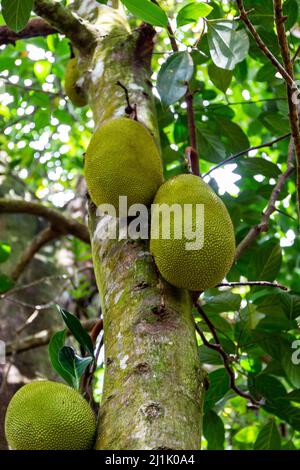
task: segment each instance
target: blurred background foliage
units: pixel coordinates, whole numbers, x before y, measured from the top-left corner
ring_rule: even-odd
[[[205,403],[203,449],[295,449],[300,447],[300,355],[292,363],[292,356],[300,347],[300,249],[295,190],[294,173],[279,196],[268,232],[260,235],[234,266],[228,276],[228,281],[243,281],[252,280],[277,281],[289,288],[288,292],[266,287],[239,287],[229,290],[225,288],[208,290],[202,297],[205,312],[216,327],[223,348],[231,357],[238,385],[264,403],[258,410],[230,389],[229,378],[218,353],[199,343],[199,356],[209,373],[210,384]],[[5,198],[26,197],[64,210],[77,197],[78,185],[82,178],[83,156],[93,130],[92,114],[88,107],[75,109],[63,93],[64,70],[70,54],[69,42],[58,34],[49,37],[24,40],[0,48],[1,95],[0,100],[0,175],[5,175],[11,182]],[[289,132],[288,110],[285,85],[272,66],[246,32],[239,19],[235,0],[208,2],[213,8],[207,19],[177,27],[176,16],[180,9],[189,2],[162,0],[161,4],[171,21],[181,52],[190,52],[193,62],[191,85],[194,97],[201,171],[205,174],[225,159],[248,148],[269,142]],[[226,203],[233,220],[238,244],[252,227],[259,223],[278,178],[286,169],[289,137],[271,146],[254,150],[213,171],[205,179]],[[161,139],[162,154],[166,179],[186,171],[185,148],[189,145],[186,106],[181,99],[168,106],[160,102],[158,91],[154,88]],[[264,41],[276,56],[280,57],[274,26],[272,0],[246,0],[247,11],[253,9],[251,19]],[[157,27],[156,43],[152,61],[154,86],[173,55],[165,28]],[[295,53],[300,43],[300,0],[285,0],[283,9],[288,16],[286,24],[291,53]],[[216,57],[212,46],[216,40],[222,41],[222,23],[229,19],[234,34],[232,50]],[[89,251],[84,243],[71,239],[67,242],[75,266],[89,259]],[[81,274],[81,281],[70,289],[69,294],[76,298],[86,298],[90,292],[89,279]],[[5,262],[14,246],[1,233],[0,262]],[[100,365],[96,372],[95,389],[96,401],[100,399],[103,369]],[[3,272],[0,276],[0,291],[6,291],[9,280]],[[140,20],[128,13],[133,29],[140,24]],[[295,60],[295,76],[299,74],[299,60]],[[233,65],[225,69],[226,55]],[[197,318],[209,338],[207,326]],[[91,315],[96,306],[89,306]]]

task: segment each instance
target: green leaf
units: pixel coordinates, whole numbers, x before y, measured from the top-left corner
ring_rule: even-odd
[[[2,263],[6,261],[9,257],[11,252],[11,248],[10,245],[5,242],[0,242],[0,263]]]
[[[178,13],[176,20],[178,28],[185,25],[190,23],[197,22],[199,18],[203,18],[209,15],[213,9],[212,7],[204,3],[190,3],[182,8]]]
[[[279,432],[274,419],[273,419],[261,429],[254,444],[254,450],[280,450],[281,446],[281,440]]]
[[[218,89],[225,93],[229,87],[232,80],[233,73],[232,71],[217,67],[214,63],[212,63],[208,66],[208,70],[209,78]]]
[[[233,70],[238,63],[243,61],[247,56],[249,49],[249,39],[245,30],[236,30],[238,25],[235,21],[223,20],[218,22],[214,21],[207,21],[208,27],[208,40],[211,57],[216,66],[228,70]]]
[[[247,176],[254,176],[260,174],[269,178],[276,178],[281,173],[277,165],[269,161],[262,158],[254,157],[248,157],[250,158],[245,158],[239,161],[239,170],[240,174]]]
[[[50,361],[54,369],[69,385],[73,387],[73,380],[72,376],[61,364],[59,358],[59,352],[63,347],[65,343],[67,330],[60,331],[53,335],[49,343],[48,350]]]
[[[300,315],[300,296],[294,295],[284,292],[280,294],[280,299],[282,307],[284,311],[284,312],[289,319],[295,319],[299,317]]]
[[[285,398],[286,394],[286,390],[279,380],[274,377],[265,374],[261,374],[255,378],[254,386],[256,391],[265,398],[268,402],[277,404],[277,406],[285,406],[286,402]]]
[[[224,146],[219,136],[208,127],[210,126],[205,123],[197,124],[198,136],[198,141],[199,153],[202,158],[206,160],[214,163],[218,163],[226,158],[226,151]]]
[[[168,19],[166,13],[157,5],[153,3],[148,0],[121,0],[122,2],[131,13],[139,18],[145,22],[150,24],[154,26],[158,26],[166,28],[168,24]]]
[[[93,357],[89,356],[90,357],[81,358],[80,356],[76,355],[74,349],[68,346],[63,346],[59,353],[59,361],[61,365],[65,370],[73,379],[73,385],[78,391],[80,384],[80,379],[88,365],[93,361]]]
[[[237,294],[233,294],[232,292],[224,292],[219,295],[209,296],[205,296],[205,309],[206,313],[220,313],[239,310],[241,303],[241,296]]]
[[[93,343],[89,335],[86,331],[82,326],[79,320],[73,315],[67,311],[63,309],[58,305],[56,306],[59,313],[60,313],[65,323],[70,330],[73,335],[82,347],[92,356],[94,356],[94,348]]]
[[[2,14],[6,23],[13,31],[18,32],[23,29],[26,25],[30,17],[31,12],[33,7],[34,0],[2,0],[1,4],[2,6]]]
[[[225,117],[215,116],[218,126],[222,133],[226,141],[226,150],[234,154],[244,150],[245,149],[249,148],[250,144],[248,138],[240,126]]]
[[[298,390],[294,390],[287,394],[286,398],[291,401],[293,401],[299,403],[300,403],[300,389],[296,389]]]
[[[199,357],[202,364],[217,365],[223,365],[223,361],[219,353],[216,351],[209,348],[204,345],[201,345],[198,350],[199,354]]]
[[[283,369],[292,385],[297,388],[299,388],[300,386],[300,365],[297,360],[297,363],[293,363],[293,358],[294,360],[293,353],[295,352],[292,346],[292,345],[288,344],[281,348],[281,364],[283,368]],[[300,348],[300,342],[299,340],[299,344],[298,351]]]
[[[185,52],[179,52],[170,56],[162,66],[158,74],[157,81],[157,89],[162,101],[166,105],[170,105],[181,99],[185,94],[187,90],[187,85],[192,77],[194,69],[193,61],[189,53]]]
[[[34,63],[34,72],[39,81],[43,83],[48,75],[49,75],[51,71],[52,65],[49,61],[43,60],[41,60]]]
[[[204,414],[203,423],[203,432],[204,436],[208,442],[207,450],[224,450],[225,431],[224,424],[222,420],[214,411],[211,410]]]
[[[260,280],[273,281],[276,277],[279,272],[281,266],[282,258],[282,254],[280,244],[276,242],[272,241],[268,241],[259,246],[255,263],[255,279]]]
[[[13,282],[7,275],[0,273],[0,294],[9,290],[13,286]]]
[[[206,412],[212,409],[217,402],[222,399],[225,394],[227,393],[230,388],[230,380],[227,371],[223,368],[222,368],[212,372],[208,375],[209,387],[205,395],[204,411]]]
[[[258,429],[257,426],[253,425],[249,425],[244,427],[237,432],[234,436],[234,440],[243,444],[252,444],[258,433]]]

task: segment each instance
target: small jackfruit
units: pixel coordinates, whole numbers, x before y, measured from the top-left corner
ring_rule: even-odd
[[[158,148],[150,132],[140,123],[128,118],[116,118],[105,123],[95,132],[88,147],[85,158],[85,176],[89,193],[92,200],[97,206],[104,204],[111,204],[116,210],[118,216],[119,196],[127,196],[128,207],[134,204],[143,204],[147,206],[151,204],[159,187],[163,182],[163,173],[162,164]]]
[[[74,105],[78,107],[84,107],[87,103],[87,99],[82,88],[77,85],[77,81],[78,81],[80,77],[77,66],[77,61],[75,57],[69,60],[66,67],[65,74],[65,92]]]
[[[49,381],[37,381],[23,386],[13,397],[7,409],[5,420],[5,431],[8,444],[12,450],[84,450],[92,448],[96,426],[94,413],[84,398],[75,390],[63,384]]]
[[[164,278],[171,284],[177,287],[199,292],[214,287],[221,282],[228,272],[233,264],[235,252],[235,236],[232,222],[228,212],[223,202],[205,182],[197,176],[187,174],[175,177],[169,180],[160,187],[155,198],[153,207],[150,248],[159,271]],[[163,204],[166,204],[165,208],[169,208],[174,204],[178,205],[176,215],[170,211],[170,223],[168,228],[168,217],[162,213]],[[161,232],[163,228],[167,229],[166,233]],[[185,205],[191,205],[189,211]]]

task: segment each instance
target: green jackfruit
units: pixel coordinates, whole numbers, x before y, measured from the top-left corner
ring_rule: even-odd
[[[5,420],[5,433],[10,448],[14,450],[84,450],[92,448],[96,426],[94,413],[84,398],[74,389],[63,384],[47,381],[37,381],[23,386],[13,397],[7,409]]]
[[[78,107],[84,107],[87,103],[87,99],[82,89],[83,88],[78,87],[77,82],[80,77],[77,66],[77,61],[75,57],[69,60],[65,72],[65,92],[74,105]]]
[[[152,216],[150,250],[154,256],[155,262],[162,276],[172,285],[194,291],[202,291],[215,286],[221,282],[232,266],[235,254],[235,237],[232,222],[224,203],[202,179],[193,175],[180,175],[169,180],[160,187],[155,198]],[[186,220],[183,216],[178,218],[171,211],[170,222],[170,236],[167,240],[168,233],[162,236],[162,223],[167,221],[167,216],[161,216],[162,204],[166,204],[168,208],[177,203],[185,215],[184,204],[191,204],[192,210],[190,219],[192,223],[186,225],[187,229],[185,233],[185,227]],[[195,235],[191,238],[191,234],[197,229],[199,245],[196,249],[192,249],[190,244]],[[196,205],[201,205],[203,211],[196,216]]]
[[[111,204],[115,209],[118,216],[119,196],[127,196],[128,207],[137,203],[147,205],[151,204],[158,188],[163,182],[163,173],[162,164],[158,148],[151,134],[141,123],[128,118],[117,118],[104,123],[94,134],[88,147],[85,158],[85,176],[89,193],[92,200],[97,206],[101,204]]]

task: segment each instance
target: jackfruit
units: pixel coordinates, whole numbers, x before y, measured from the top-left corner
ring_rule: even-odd
[[[117,118],[104,123],[94,134],[88,147],[85,158],[85,176],[89,193],[92,200],[97,206],[101,204],[111,204],[116,210],[118,216],[119,196],[127,196],[128,207],[136,203],[143,204],[147,206],[151,204],[158,188],[163,182],[163,173],[162,164],[158,148],[150,132],[140,123],[128,118]]]
[[[13,397],[7,409],[5,420],[5,431],[8,444],[12,450],[84,450],[92,448],[96,426],[94,413],[84,398],[75,390],[63,384],[49,381],[37,381],[23,386]]]
[[[77,83],[80,77],[77,66],[77,61],[75,57],[69,60],[65,72],[65,92],[74,105],[78,107],[84,107],[87,103],[87,99],[83,89],[79,87]]]
[[[199,292],[214,287],[223,280],[233,264],[235,252],[235,236],[232,222],[224,203],[202,179],[193,175],[187,174],[175,177],[169,180],[161,186],[156,195],[153,206],[151,231],[150,250],[154,257],[155,262],[162,276],[173,286]],[[166,213],[162,216],[163,203],[168,208],[177,203],[178,217],[170,211],[170,223],[168,228],[168,217]],[[185,205],[190,205],[190,213]],[[167,227],[165,234],[161,231]]]

